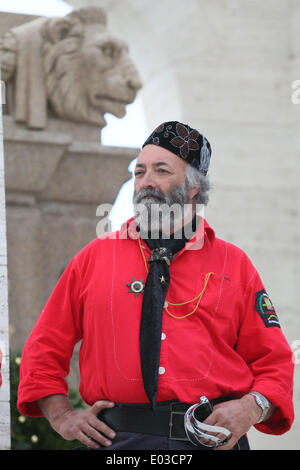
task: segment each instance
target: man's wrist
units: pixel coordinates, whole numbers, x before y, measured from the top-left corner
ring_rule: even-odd
[[[261,409],[256,402],[255,397],[249,394],[245,394],[241,399],[246,405],[250,416],[252,426],[253,425],[255,425],[259,419],[260,419],[262,410]]]
[[[50,395],[43,398],[37,401],[37,403],[46,419],[47,419],[53,428],[57,431],[60,425],[61,418],[74,411],[67,396],[58,394],[53,394],[55,395]]]
[[[248,395],[254,398],[256,406],[260,410],[260,414],[256,423],[254,424],[258,424],[263,422],[269,417],[269,413],[271,408],[271,405],[269,401],[264,395],[259,392],[255,391],[251,391]]]

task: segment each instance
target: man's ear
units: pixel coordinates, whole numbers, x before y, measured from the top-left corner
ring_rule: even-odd
[[[189,197],[191,202],[195,201],[194,200],[194,198],[198,193],[200,189],[200,181],[195,187],[189,188]]]

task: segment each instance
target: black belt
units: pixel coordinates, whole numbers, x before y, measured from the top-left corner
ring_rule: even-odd
[[[112,408],[108,408],[103,410],[98,414],[98,418],[103,421],[116,432],[126,432],[150,434],[156,435],[165,436],[172,440],[179,440],[188,441],[184,427],[184,417],[185,413],[191,404],[184,403],[176,401],[170,401],[168,402],[162,402],[158,403],[155,410],[151,409],[150,405],[146,404],[126,404],[118,403]],[[219,398],[221,399],[211,400],[212,405],[229,400],[231,398]]]

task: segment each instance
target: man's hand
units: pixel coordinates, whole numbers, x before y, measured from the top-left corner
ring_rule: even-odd
[[[102,445],[107,447],[111,445],[111,440],[115,437],[116,433],[103,422],[96,417],[102,409],[114,407],[114,403],[107,401],[96,401],[93,406],[89,407],[83,411],[77,411],[73,410],[67,397],[62,395],[51,395],[38,401],[39,406],[45,416],[49,421],[53,429],[62,436],[65,440],[78,440],[83,444],[93,449],[98,449]]]
[[[228,442],[224,445],[216,448],[216,450],[231,450],[237,442],[244,434],[248,432],[252,425],[256,424],[261,415],[261,408],[257,405],[254,397],[250,395],[246,395],[240,399],[237,399],[221,403],[213,407],[213,411],[204,422],[206,424],[219,426],[227,428],[232,434],[232,436]],[[225,437],[220,435],[216,434],[220,438]]]

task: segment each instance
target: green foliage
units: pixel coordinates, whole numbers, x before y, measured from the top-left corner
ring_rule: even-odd
[[[32,418],[21,415],[17,408],[17,393],[19,381],[19,367],[21,354],[11,353],[10,357],[11,411],[11,450],[68,450],[81,445],[79,441],[67,441],[52,429],[48,421],[44,418]],[[69,390],[69,398],[74,409],[79,410],[83,410],[85,406],[78,392],[73,390]]]

